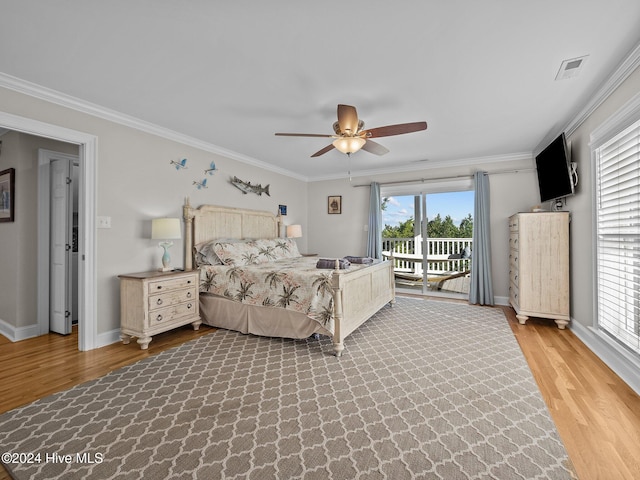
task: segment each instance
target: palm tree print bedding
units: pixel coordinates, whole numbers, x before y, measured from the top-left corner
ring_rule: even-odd
[[[317,259],[306,257],[295,257],[293,258],[281,258],[272,262],[252,263],[244,265],[204,265],[200,267],[200,291],[219,295],[245,304],[290,309],[304,314],[321,324],[324,328],[333,333],[333,300],[331,282],[333,270],[316,268]],[[367,265],[356,265],[352,264],[348,270],[365,269]]]

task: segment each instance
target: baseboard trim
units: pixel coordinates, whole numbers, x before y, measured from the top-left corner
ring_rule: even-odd
[[[113,344],[118,342],[121,340],[120,335],[120,329],[116,329],[108,332],[98,334],[96,348],[98,348]]]
[[[573,319],[568,328],[597,356],[640,396],[640,361],[620,346],[593,327],[586,327]]]
[[[36,324],[23,327],[16,327],[1,319],[0,320],[0,334],[12,342],[15,342],[39,336],[39,326]],[[120,341],[120,329],[116,329],[105,333],[98,334],[95,348],[103,347]]]
[[[495,305],[506,306],[510,306],[509,299],[509,297],[498,296],[494,296],[494,301]]]
[[[37,324],[21,327],[16,327],[1,319],[0,320],[0,333],[12,342],[15,342],[35,337],[39,335],[39,327]]]

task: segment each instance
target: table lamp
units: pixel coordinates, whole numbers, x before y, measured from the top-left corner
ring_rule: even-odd
[[[181,239],[181,226],[179,218],[158,218],[152,220],[152,239],[162,240],[158,245],[164,249],[164,252],[162,258],[162,263],[163,267],[159,271],[170,271],[172,270],[169,252],[168,250],[173,244],[172,239]]]
[[[287,238],[298,238],[302,237],[302,232],[301,225],[288,225],[286,228],[286,234]]]

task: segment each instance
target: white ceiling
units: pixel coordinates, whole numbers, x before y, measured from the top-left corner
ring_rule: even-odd
[[[234,157],[266,165],[296,177],[309,180],[345,176],[348,158],[335,150],[315,159],[309,156],[327,145],[331,139],[276,137],[274,132],[331,133],[338,102],[354,105],[367,128],[425,120],[429,125],[426,131],[378,139],[391,152],[381,157],[362,151],[352,155],[349,167],[353,173],[418,168],[449,161],[529,153],[546,137],[561,130],[640,41],[640,2],[636,0],[449,0],[377,0],[325,1],[193,0],[0,0],[0,72],[189,136],[233,153]],[[563,60],[590,55],[578,77],[554,81]]]

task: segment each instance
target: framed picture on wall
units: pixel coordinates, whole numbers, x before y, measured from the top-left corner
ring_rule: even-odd
[[[342,197],[340,196],[328,196],[328,213],[331,214],[341,214],[342,206]]]
[[[285,205],[279,205],[279,214],[282,215],[287,215],[287,206]]]
[[[14,222],[15,185],[15,168],[10,168],[0,172],[0,222]]]

